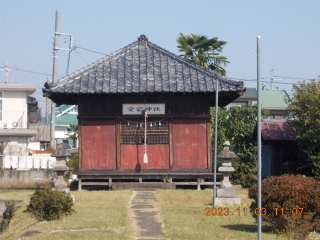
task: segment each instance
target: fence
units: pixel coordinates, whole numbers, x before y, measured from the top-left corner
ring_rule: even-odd
[[[53,169],[56,163],[56,159],[55,157],[43,156],[36,156],[38,157],[30,156],[25,156],[21,157],[17,156],[4,156],[2,166],[0,166],[0,168],[7,169],[17,169],[21,170],[40,169]]]

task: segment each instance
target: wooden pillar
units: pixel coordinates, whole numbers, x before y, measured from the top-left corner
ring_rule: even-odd
[[[142,178],[139,178],[139,183],[142,183]]]
[[[120,121],[118,120],[115,121],[116,127],[116,167],[118,171],[121,169],[121,141],[120,137],[121,139],[120,132]]]
[[[171,178],[169,178],[170,183],[174,182],[173,181],[173,179]]]
[[[82,191],[82,184],[81,186],[82,182],[81,178],[79,178],[78,181],[78,191]]]
[[[206,125],[207,141],[207,159],[208,169],[212,170],[212,145],[211,138],[212,140],[211,131],[211,119],[207,119]]]
[[[172,124],[173,125],[172,121],[169,120],[169,169],[173,169],[174,168],[173,161],[174,161],[173,158],[173,128]]]
[[[200,182],[200,178],[197,178],[197,190],[201,190]]]
[[[82,122],[81,120],[77,120],[79,121],[78,125],[79,123],[78,128],[78,148],[79,164],[79,171],[83,170],[82,169]]]
[[[112,188],[112,178],[109,178],[109,190],[113,189]]]

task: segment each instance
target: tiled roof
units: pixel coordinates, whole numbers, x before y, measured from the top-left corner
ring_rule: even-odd
[[[142,34],[138,40],[114,53],[107,56],[84,68],[61,79],[54,83],[45,83],[44,92],[55,93],[75,94],[82,93],[86,94],[89,93],[137,93],[160,92],[215,92],[215,86],[216,80],[220,81],[222,89],[219,91],[241,91],[245,89],[242,82],[232,81],[213,72],[205,69],[152,43]]]
[[[72,155],[68,152],[68,150],[66,149],[61,149],[59,150],[54,150],[51,155],[53,157],[63,157]]]
[[[284,120],[280,121],[274,120],[263,120],[261,123],[261,129],[262,139],[265,140],[285,141],[295,141],[296,139],[291,126],[285,121]]]

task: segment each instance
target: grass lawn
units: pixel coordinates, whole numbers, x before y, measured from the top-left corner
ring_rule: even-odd
[[[76,202],[74,208],[76,212],[72,215],[64,217],[60,220],[48,222],[39,222],[28,213],[23,212],[33,191],[0,191],[0,200],[25,200],[20,205],[9,227],[4,233],[0,235],[0,239],[18,239],[21,235],[27,231],[33,230],[44,231],[41,235],[31,239],[115,239],[119,240],[128,239],[134,239],[135,235],[135,231],[129,209],[129,201],[132,195],[132,191],[93,191],[71,192],[75,197]],[[251,201],[248,197],[247,190],[236,191],[236,195],[241,198],[241,209],[247,208],[247,217],[242,209],[239,217],[237,207],[229,207],[229,216],[206,216],[206,208],[212,208],[212,191],[178,190],[159,190],[156,192],[159,199],[159,203],[160,215],[164,224],[164,230],[167,238],[171,240],[186,240],[217,239],[226,240],[257,239],[257,225],[254,218],[249,214],[249,205]],[[98,229],[103,230],[110,229],[114,229],[116,233],[76,233],[50,234],[54,231],[59,230],[84,230],[87,229]],[[262,239],[286,239],[273,234],[271,226],[263,225],[263,230]],[[319,235],[317,234],[308,239],[319,239]]]
[[[0,239],[18,239],[25,231],[34,230],[42,231],[45,232],[36,237],[32,237],[33,240],[40,239],[120,239],[130,239],[133,231],[133,227],[131,223],[131,219],[129,215],[128,203],[133,191],[93,191],[71,192],[75,197],[75,213],[72,215],[64,217],[60,220],[48,222],[39,222],[35,219],[31,217],[31,214],[23,212],[25,210],[33,191],[0,191],[0,200],[25,200],[20,206],[10,224],[9,228],[0,235]],[[117,231],[114,233],[92,233],[50,234],[52,231],[61,230],[83,230],[86,229],[101,229],[99,230],[113,229]]]
[[[161,216],[164,222],[166,235],[171,239],[178,240],[212,239],[231,240],[231,239],[240,240],[257,239],[257,225],[254,218],[249,214],[249,205],[251,201],[248,197],[248,191],[246,190],[237,191],[236,195],[241,198],[241,209],[247,208],[247,216],[243,215],[245,211],[241,210],[240,217],[237,208],[239,207],[229,207],[229,216],[206,216],[206,208],[212,208],[212,191],[206,190],[202,191],[186,190],[158,190],[157,194],[160,200],[159,204]],[[272,228],[269,226],[263,225],[262,230],[263,230],[262,239],[285,239],[287,238],[278,237],[272,232]]]

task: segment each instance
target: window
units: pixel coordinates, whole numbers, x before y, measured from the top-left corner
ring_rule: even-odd
[[[3,94],[4,93],[0,92],[0,121],[2,121],[2,100]]]
[[[121,144],[144,144],[145,142],[144,138],[145,128],[145,123],[121,122],[120,134],[121,136]],[[169,130],[168,125],[169,127],[168,121],[162,121],[161,123],[157,122],[151,122],[147,123],[147,144],[168,144],[169,142]]]

